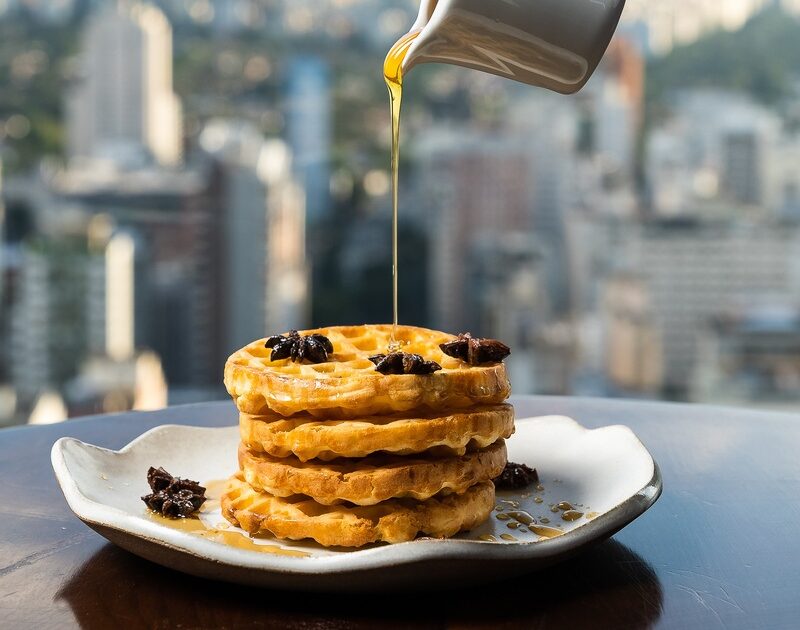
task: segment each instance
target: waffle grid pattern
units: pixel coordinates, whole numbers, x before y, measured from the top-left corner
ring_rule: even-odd
[[[452,494],[419,502],[401,499],[393,499],[374,506],[324,506],[304,496],[282,498],[255,491],[238,475],[231,480],[228,492],[223,495],[221,503],[224,517],[252,535],[270,533],[282,538],[296,540],[311,538],[324,546],[358,547],[375,542],[401,542],[411,540],[421,533],[436,537],[447,537],[465,529],[470,529],[487,518],[494,507],[494,485],[489,481],[478,483],[462,494]]]
[[[327,362],[317,364],[270,361],[271,350],[259,339],[231,355],[225,366],[225,383],[240,412],[239,469],[221,500],[224,518],[252,534],[268,534],[291,540],[310,538],[325,546],[356,547],[375,542],[403,542],[422,534],[444,538],[472,528],[486,520],[494,507],[494,478],[502,471],[507,458],[504,440],[514,432],[514,409],[504,402],[511,390],[502,362],[472,367],[441,352],[438,345],[456,338],[442,332],[405,326],[396,327],[396,338],[402,345],[402,350],[439,363],[443,369],[431,375],[382,375],[368,357],[388,351],[392,325],[323,328],[299,333],[326,335],[334,347]]]
[[[438,494],[462,493],[477,483],[493,479],[501,474],[507,460],[505,443],[501,440],[485,449],[472,452],[464,456],[443,458],[423,454],[407,457],[378,454],[355,460],[336,460],[332,462],[301,462],[296,458],[275,458],[263,455],[255,455],[242,445],[239,451],[239,464],[245,480],[255,489],[281,498],[301,494],[312,497],[317,502],[324,505],[333,505],[348,502],[362,506],[374,505],[393,498],[409,498],[424,501]]]
[[[365,457],[378,450],[404,456],[431,450],[440,456],[464,455],[468,449],[486,448],[500,439],[508,439],[514,432],[514,413],[512,405],[503,404],[477,408],[467,411],[423,415],[411,413],[381,417],[372,416],[358,419],[325,421],[306,415],[285,419],[275,415],[255,416],[240,413],[240,429],[242,441],[250,450],[278,457],[294,456],[303,461],[314,459],[328,461],[338,457],[351,458]]]
[[[368,357],[386,351],[391,343],[392,325],[366,326],[334,327],[302,331],[302,335],[323,334],[331,340],[334,350],[327,362],[316,364],[294,363],[289,359],[270,361],[271,350],[265,347],[265,338],[249,344],[229,357],[225,369],[225,385],[241,412],[257,415],[272,412],[285,416],[306,413],[327,419],[369,415],[388,414],[418,409],[436,410],[466,408],[481,404],[495,404],[503,402],[511,392],[503,363],[480,366],[469,366],[458,359],[447,356],[439,348],[439,344],[455,339],[453,335],[416,327],[400,326],[396,327],[396,337],[404,352],[415,353],[440,364],[443,369],[431,375],[381,375]]]

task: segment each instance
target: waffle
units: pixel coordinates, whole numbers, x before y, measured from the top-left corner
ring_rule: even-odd
[[[461,494],[452,494],[420,502],[408,499],[393,499],[374,506],[323,506],[303,496],[281,498],[255,491],[238,474],[232,478],[227,492],[221,498],[222,513],[228,521],[253,535],[270,533],[280,538],[296,540],[310,538],[325,546],[359,547],[370,543],[382,541],[396,543],[412,540],[420,533],[436,537],[449,537],[461,531],[470,529],[487,519],[494,506],[495,495],[493,482],[488,481],[477,484]]]
[[[240,430],[242,441],[253,451],[266,453],[275,457],[286,457],[292,454],[302,461],[313,459],[328,461],[337,457],[358,458],[380,451],[401,455],[408,455],[430,450],[438,456],[464,455],[468,448],[485,448],[500,439],[510,437],[514,431],[514,409],[509,403],[475,408],[469,411],[451,412],[443,415],[410,413],[380,417],[368,417],[350,420],[321,421],[308,415],[301,415],[286,419],[276,415],[256,416],[240,413]]]
[[[270,361],[271,350],[265,347],[265,339],[253,342],[230,356],[225,367],[225,384],[240,412],[256,415],[271,412],[284,416],[306,413],[323,419],[348,418],[424,409],[429,410],[460,409],[503,402],[510,395],[510,386],[503,363],[471,366],[444,354],[439,348],[439,344],[455,339],[452,335],[427,329],[408,326],[396,326],[396,339],[403,344],[402,351],[421,355],[427,360],[437,361],[443,369],[431,375],[382,375],[367,357],[388,351],[393,326],[389,325],[363,325],[358,326],[321,328],[302,332],[303,335],[318,333],[330,338],[334,349],[327,362],[316,364],[294,363],[289,359]]]
[[[378,454],[360,459],[342,459],[331,462],[300,462],[296,457],[276,458],[266,455],[255,455],[242,445],[239,450],[239,463],[244,479],[255,489],[280,497],[303,494],[324,505],[333,505],[346,501],[358,505],[372,505],[393,498],[409,498],[425,500],[439,493],[460,493],[479,482],[493,479],[501,474],[507,461],[506,448],[503,439],[487,448],[460,456],[442,458],[425,455],[406,457]]]

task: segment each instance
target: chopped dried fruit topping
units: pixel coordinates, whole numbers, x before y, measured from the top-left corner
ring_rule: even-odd
[[[333,345],[328,338],[320,334],[313,334],[302,337],[297,330],[292,330],[287,336],[277,335],[269,337],[265,344],[265,348],[272,348],[271,361],[289,358],[294,362],[300,362],[306,360],[312,363],[322,363],[328,361],[328,354],[333,352]]]
[[[497,489],[518,489],[540,481],[536,469],[532,469],[526,465],[508,462],[503,471],[498,477],[493,480]]]
[[[381,373],[387,375],[400,375],[404,374],[423,375],[428,375],[442,369],[440,365],[433,361],[426,361],[421,355],[401,352],[393,352],[388,354],[379,354],[368,358],[376,365],[376,370]]]
[[[439,345],[442,352],[449,356],[460,359],[471,365],[477,365],[490,362],[500,362],[511,353],[510,348],[501,342],[493,339],[477,338],[472,337],[470,333],[461,333],[455,340]]]
[[[147,480],[153,493],[140,497],[150,509],[166,517],[175,518],[187,517],[199,509],[206,500],[205,495],[206,488],[195,481],[173,477],[172,475],[162,468],[150,467],[147,474]]]

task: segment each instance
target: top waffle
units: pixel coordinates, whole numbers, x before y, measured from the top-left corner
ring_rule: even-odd
[[[332,327],[301,331],[301,335],[322,334],[332,341],[333,352],[323,364],[294,363],[289,359],[270,361],[271,350],[265,347],[265,339],[255,341],[231,355],[225,365],[225,385],[241,412],[257,415],[271,411],[284,416],[305,412],[317,417],[337,418],[394,413],[415,409],[439,410],[501,403],[510,395],[510,385],[502,362],[472,366],[442,353],[438,345],[456,339],[452,335],[418,327],[396,326],[396,338],[402,345],[402,352],[418,354],[441,365],[443,369],[429,375],[382,375],[368,357],[388,351],[392,330],[392,325],[362,325],[356,326]]]

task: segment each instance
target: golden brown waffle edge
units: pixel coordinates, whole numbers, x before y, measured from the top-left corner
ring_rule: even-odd
[[[323,334],[331,340],[335,349],[328,362],[318,364],[294,363],[287,359],[270,361],[271,350],[264,347],[265,339],[252,342],[231,355],[225,365],[225,385],[240,411],[254,415],[272,412],[285,416],[303,413],[327,419],[395,413],[411,410],[467,409],[474,406],[501,403],[510,395],[510,386],[503,363],[470,366],[443,353],[438,345],[455,339],[453,335],[418,327],[396,326],[396,338],[403,344],[402,351],[421,355],[427,360],[437,361],[443,369],[431,375],[384,375],[376,371],[368,356],[387,351],[392,335],[392,325],[333,326],[300,332],[302,335]]]
[[[281,498],[256,491],[237,474],[232,479],[228,490],[221,498],[222,514],[228,521],[253,535],[270,533],[280,538],[295,540],[310,538],[325,546],[359,547],[374,542],[396,543],[413,540],[418,534],[440,537],[450,537],[461,531],[469,530],[487,519],[494,506],[495,495],[494,484],[489,481],[476,484],[463,493],[436,497],[421,502],[404,499],[392,499],[374,506],[324,506],[304,497]]]
[[[322,505],[333,505],[346,502],[364,506],[373,505],[394,498],[409,498],[417,500],[426,500],[440,493],[461,493],[477,483],[490,480],[500,475],[507,461],[506,447],[502,439],[487,448],[457,456],[441,458],[427,455],[403,456],[376,454],[366,458],[346,460],[341,459],[330,462],[301,462],[296,457],[280,458],[254,454],[242,445],[239,450],[240,469],[246,482],[255,490],[286,498],[296,494],[306,495]]]
[[[485,448],[498,440],[510,437],[514,431],[514,408],[509,404],[504,404],[483,406],[468,410],[423,414],[411,412],[379,417],[371,416],[342,420],[326,421],[306,415],[284,418],[275,414],[256,416],[240,413],[240,431],[242,442],[255,452],[263,452],[276,457],[285,457],[292,454],[302,461],[313,459],[330,460],[337,457],[360,458],[381,450],[403,456],[433,450],[440,456],[463,455],[468,448]]]

